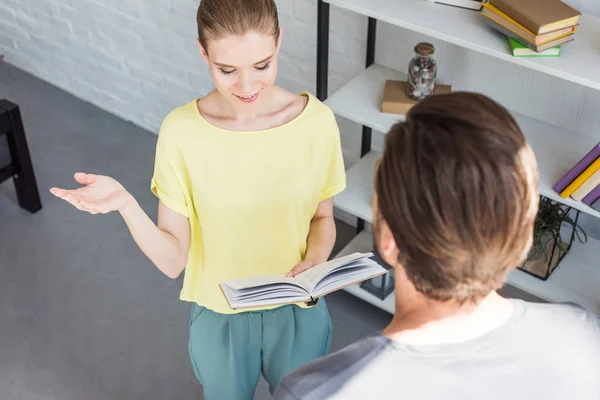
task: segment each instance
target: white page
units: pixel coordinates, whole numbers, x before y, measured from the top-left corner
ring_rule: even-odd
[[[319,282],[317,284],[313,290],[318,292],[323,286],[328,285],[342,281],[349,280],[353,279],[354,276],[364,274],[364,270],[372,271],[372,267],[363,263],[362,265],[354,267],[351,271],[345,270],[338,270],[334,271],[330,274],[325,277]]]
[[[291,285],[299,287],[303,287],[302,283],[294,278],[292,278],[280,275],[270,275],[266,276],[261,276],[253,277],[231,281],[225,282],[223,283],[232,289],[237,290],[250,289],[263,286],[280,284],[287,285]]]
[[[262,291],[250,292],[243,294],[238,293],[237,291],[234,295],[234,299],[237,301],[247,301],[259,298],[267,298],[275,296],[302,296],[306,297],[307,294],[304,289],[297,288],[289,286],[288,287],[270,286],[268,290],[266,289]]]
[[[277,297],[265,299],[257,299],[247,302],[241,302],[231,301],[231,308],[241,308],[254,307],[275,305],[282,304],[303,302],[304,301],[308,301],[310,298],[306,295],[302,296],[292,297],[285,296],[283,297]]]
[[[347,256],[331,260],[313,267],[295,277],[307,289],[309,293],[313,290],[317,283],[333,270],[347,265],[354,261],[367,258],[373,255],[370,253],[355,253]]]
[[[364,262],[358,265],[353,269],[349,270],[337,271],[330,275],[325,277],[318,283],[313,291],[313,297],[318,297],[325,293],[344,287],[350,284],[370,278],[379,275],[385,274],[388,271],[374,261],[369,259],[365,259]]]

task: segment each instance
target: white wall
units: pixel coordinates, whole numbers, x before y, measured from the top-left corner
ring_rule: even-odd
[[[162,119],[171,109],[211,90],[212,82],[195,44],[196,31],[195,16],[198,0],[0,0],[0,52],[8,62],[144,128],[156,133]],[[491,96],[509,108],[589,136],[600,137],[600,92],[526,69],[402,29],[379,23],[376,62],[404,72],[415,43],[426,39],[434,43],[440,70],[440,82],[451,83],[455,89],[479,91]],[[316,61],[316,0],[277,0],[284,34],[280,62],[279,84],[293,91],[315,91]],[[335,91],[364,68],[367,22],[366,17],[331,7],[330,66],[330,91]],[[360,127],[340,118],[346,162],[349,167],[359,158]],[[584,12],[600,15],[600,0],[566,0],[570,4]],[[375,134],[373,146],[381,148],[382,135]]]

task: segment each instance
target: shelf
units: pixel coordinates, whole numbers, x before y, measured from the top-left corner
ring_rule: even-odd
[[[589,237],[587,244],[575,242],[570,251],[565,257],[558,268],[552,273],[549,279],[545,282],[520,270],[513,271],[508,278],[508,283],[513,286],[550,302],[574,302],[585,307],[596,315],[600,315],[600,291],[598,287],[600,280],[600,269],[598,263],[600,256],[600,241]]]
[[[338,91],[325,100],[326,104],[338,115],[360,124],[368,126],[376,130],[384,133],[388,131],[395,123],[404,119],[404,115],[386,114],[381,112],[381,107],[385,83],[386,80],[407,80],[406,74],[387,68],[376,65],[373,65],[365,70]]]
[[[355,284],[342,289],[349,293],[392,314],[395,312],[395,296],[393,292],[383,300],[360,288],[359,284]],[[340,257],[357,252],[365,253],[372,251],[372,241],[371,232],[363,231],[358,235],[343,249],[335,257]]]
[[[520,270],[516,270],[510,273],[507,280],[508,284],[550,302],[574,302],[585,307],[596,315],[600,315],[600,290],[598,290],[598,282],[600,282],[600,269],[597,264],[600,257],[600,241],[589,237],[587,244],[582,244],[575,241],[569,254],[564,258],[559,267],[555,270],[547,281],[543,281]],[[354,295],[391,313],[394,311],[394,296],[390,295],[383,301],[354,285],[345,289]],[[350,254],[356,251],[366,252],[372,250],[372,240],[370,232],[363,231],[345,248],[337,256]]]
[[[585,154],[597,144],[597,140],[518,114],[512,113],[526,136],[536,155],[540,174],[540,191],[542,195],[565,204],[600,219],[600,212],[583,203],[569,198],[564,200],[552,188]],[[380,107],[385,81],[389,79],[404,79],[402,73],[377,65],[372,65],[337,92],[326,100],[326,104],[337,114],[381,132],[387,132],[393,124],[402,119],[404,116],[380,113]],[[362,196],[351,201],[343,196],[339,208],[348,207],[353,209],[346,211],[370,221],[370,200],[366,206],[364,199],[372,197],[373,160],[369,159],[357,164],[348,171],[359,183],[361,187],[353,187],[355,180],[349,182],[347,192],[353,196]],[[357,191],[369,190],[372,192],[356,195]],[[367,214],[369,218],[363,218]]]
[[[590,15],[581,15],[579,25],[574,35],[576,39],[564,45],[562,57],[549,59],[521,58],[513,57],[509,52],[506,37],[485,25],[479,12],[432,3],[424,0],[324,0],[332,5],[373,18],[494,57],[595,89],[600,91],[600,18]]]
[[[369,222],[372,222],[372,210],[371,206],[374,189],[374,183],[373,179],[374,173],[374,167],[380,155],[379,152],[371,151],[347,171],[347,187],[343,192],[334,197],[334,204],[337,208]]]

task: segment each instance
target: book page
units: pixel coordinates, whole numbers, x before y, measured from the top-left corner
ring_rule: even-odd
[[[372,256],[372,253],[355,253],[347,256],[338,258],[315,266],[300,274],[295,277],[309,292],[312,292],[315,287],[321,279],[322,280],[327,275],[336,269],[343,268],[350,265],[352,262]]]
[[[294,278],[287,277],[282,275],[269,275],[265,276],[259,276],[225,282],[223,283],[233,289],[238,290],[247,289],[270,285],[280,284],[287,285],[291,285],[299,287],[303,287],[302,283]]]
[[[275,305],[279,305],[292,304],[302,302],[306,302],[311,299],[306,295],[302,296],[291,297],[285,296],[276,297],[260,298],[254,299],[247,301],[238,301],[234,300],[230,302],[230,306],[234,309],[241,309],[248,308],[261,307]]]
[[[309,289],[312,297],[318,297],[322,295],[362,281],[380,275],[384,274],[388,271],[377,263],[369,258],[362,258],[338,266],[332,269]]]
[[[312,297],[318,297],[322,295],[365,280],[387,273],[387,270],[386,270],[374,261],[369,259],[354,261],[351,268],[344,268],[336,270],[324,277],[315,287],[312,292]]]
[[[244,308],[264,306],[275,304],[284,304],[302,301],[308,301],[310,297],[307,291],[297,280],[283,276],[263,276],[225,282],[221,283],[221,288],[229,304],[233,308]]]

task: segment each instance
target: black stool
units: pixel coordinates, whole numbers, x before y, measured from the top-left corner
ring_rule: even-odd
[[[39,211],[42,207],[33,168],[20,113],[18,106],[4,99],[0,99],[0,183],[12,177],[14,182],[18,200],[20,206],[32,213]]]

